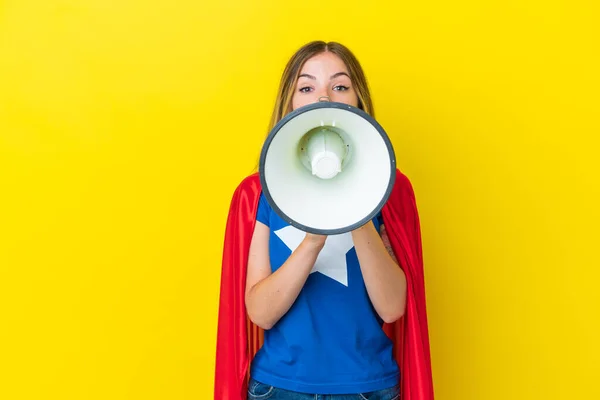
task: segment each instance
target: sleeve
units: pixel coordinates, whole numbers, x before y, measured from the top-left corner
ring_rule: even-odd
[[[374,216],[371,220],[375,227],[378,233],[381,234],[381,228],[384,223],[383,217],[381,212],[378,213],[378,214]]]
[[[380,228],[384,223],[383,217],[381,212],[377,214],[376,218],[379,225]]]
[[[266,226],[270,226],[270,214],[271,208],[268,203],[265,196],[261,193],[259,200],[257,212],[256,216],[256,220],[266,225]]]

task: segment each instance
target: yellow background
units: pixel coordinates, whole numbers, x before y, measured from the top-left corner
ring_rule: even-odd
[[[440,1],[338,2],[210,1],[4,0],[0,8],[0,399],[204,399],[212,397],[216,319],[223,233],[229,201],[236,184],[254,168],[266,130],[280,73],[288,57],[302,44],[313,39],[338,40],[349,46],[363,63],[373,91],[377,117],[392,138],[400,166],[413,182],[421,214],[434,377],[437,400],[599,398],[600,333],[598,232],[600,195],[598,158],[599,112],[598,14],[591,1]]]

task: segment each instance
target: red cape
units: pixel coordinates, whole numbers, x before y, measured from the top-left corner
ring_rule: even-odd
[[[261,188],[258,174],[253,174],[242,181],[234,193],[230,207],[226,228],[223,255],[218,323],[214,396],[216,400],[246,400],[247,388],[250,362],[262,344],[263,331],[249,320],[246,312],[244,296],[249,248],[256,218],[256,214]],[[420,226],[414,194],[411,183],[406,176],[397,170],[396,180],[390,197],[382,210],[382,216],[392,247],[407,280],[407,295],[405,315],[393,324],[384,324],[383,329],[394,343],[394,354],[401,371],[401,400],[434,400],[425,298]]]

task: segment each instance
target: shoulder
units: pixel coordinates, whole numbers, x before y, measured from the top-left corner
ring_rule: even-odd
[[[413,222],[417,218],[417,204],[413,189],[413,185],[407,176],[397,169],[396,173],[396,177],[392,191],[382,210],[384,221],[389,222],[386,218],[392,217],[392,220],[404,223],[412,226]],[[389,224],[386,224],[386,228],[390,228]]]
[[[252,174],[247,176],[243,178],[240,182],[237,187],[238,190],[242,190],[255,189],[256,187],[260,187],[260,180],[259,175],[258,173],[254,173]]]
[[[235,188],[233,195],[234,197],[245,196],[252,195],[250,196],[255,196],[259,195],[262,191],[260,180],[258,173],[254,173],[245,177],[239,182]]]
[[[259,176],[257,173],[250,175],[241,180],[235,188],[231,197],[230,206],[230,212],[235,214],[241,212],[255,212],[256,207],[260,196],[262,192]]]
[[[398,169],[396,169],[396,182],[394,183],[400,187],[405,190],[407,190],[407,189],[412,191],[412,185],[411,181],[408,177],[408,176]]]
[[[406,175],[398,169],[396,169],[396,174],[394,184],[392,191],[390,195],[390,200],[395,201],[403,202],[407,201],[414,201],[415,196],[412,182],[410,180],[407,175]]]

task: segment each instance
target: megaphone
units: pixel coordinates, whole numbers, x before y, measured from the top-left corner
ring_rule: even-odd
[[[259,174],[263,193],[271,207],[284,221],[305,232],[324,235],[334,235],[348,232],[364,225],[378,214],[389,197],[396,177],[396,163],[394,149],[385,131],[375,119],[362,110],[347,104],[332,102],[317,102],[299,108],[286,115],[269,133],[262,147],[259,164]]]

